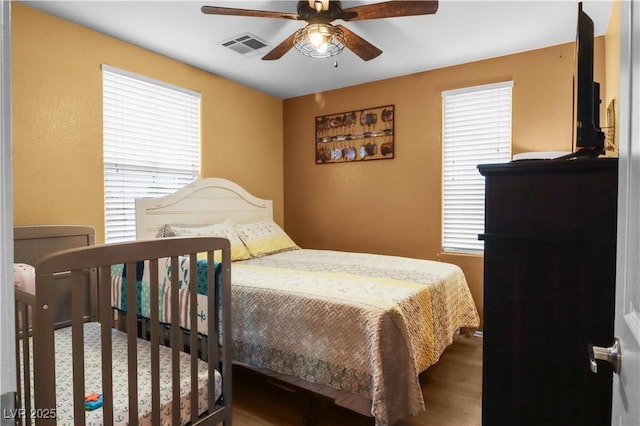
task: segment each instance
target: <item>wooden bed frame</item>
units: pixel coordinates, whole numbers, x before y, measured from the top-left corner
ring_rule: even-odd
[[[27,225],[27,226],[14,226],[14,263],[22,263],[34,266],[39,259],[46,255],[56,252],[73,248],[84,247],[95,245],[95,231],[93,227],[78,225]],[[55,321],[60,326],[69,324],[71,308],[69,300],[62,300],[62,306],[56,312]],[[88,305],[95,297],[95,287],[90,285],[86,294],[85,304],[87,308],[84,315],[89,315],[90,311],[95,311],[96,307]],[[63,273],[56,276],[57,285],[65,292],[70,291],[69,275]],[[16,301],[29,302],[33,304],[34,300],[32,294],[16,289]],[[27,315],[25,303],[18,303],[16,307],[16,315]]]
[[[213,270],[214,252],[221,258],[221,272],[222,300],[217,300],[214,290],[208,293],[209,312],[216,312],[221,305],[221,324],[217,315],[208,316],[208,339],[196,333],[184,333],[176,321],[167,326],[159,322],[157,304],[151,304],[151,319],[145,347],[149,347],[151,367],[151,403],[150,424],[160,424],[161,406],[159,381],[156,377],[159,367],[159,352],[163,351],[171,359],[166,361],[171,371],[171,403],[161,410],[170,412],[172,424],[182,424],[180,405],[186,385],[190,395],[198,395],[199,380],[189,380],[189,385],[182,384],[178,368],[181,360],[189,359],[191,377],[204,377],[211,385],[200,391],[200,396],[191,398],[189,425],[231,425],[231,412],[230,273],[230,247],[227,239],[196,237],[95,245],[93,228],[73,226],[16,227],[15,253],[17,262],[35,264],[35,295],[16,289],[16,325],[19,386],[16,406],[27,418],[18,419],[20,424],[30,424],[34,419],[37,425],[57,424],[56,411],[59,407],[57,397],[55,338],[58,329],[66,332],[70,326],[72,338],[73,386],[72,394],[73,424],[85,424],[85,391],[90,386],[95,388],[96,383],[85,383],[85,328],[88,321],[98,321],[102,359],[102,411],[104,424],[114,424],[114,395],[121,389],[114,389],[112,358],[112,334],[116,326],[112,304],[112,265],[124,264],[127,276],[136,276],[139,261],[149,261],[151,300],[158,300],[158,259],[170,258],[173,270],[177,270],[180,256],[190,255],[190,281],[197,282],[196,254],[206,253],[209,270]],[[138,380],[138,350],[128,351],[128,411],[137,414],[139,405]],[[137,315],[127,315],[116,327],[125,332],[128,348],[140,348],[141,341]],[[171,274],[171,312],[173,318],[178,318],[178,274]],[[194,284],[189,290],[191,324],[195,324],[197,316],[196,288]],[[215,401],[215,370],[223,376],[221,398]],[[126,285],[128,294],[136,294],[136,280],[130,280]],[[168,344],[162,338],[162,332],[168,326],[170,336]],[[215,289],[213,274],[208,274],[208,288]],[[20,367],[27,364],[33,356],[33,370]],[[131,297],[129,309],[136,310],[136,301]],[[127,424],[138,424],[137,416]],[[60,311],[64,311],[62,321],[58,321]]]
[[[55,252],[72,248],[82,247],[95,245],[95,231],[93,227],[78,225],[27,225],[27,226],[14,226],[14,262],[35,265],[36,261],[45,255]]]

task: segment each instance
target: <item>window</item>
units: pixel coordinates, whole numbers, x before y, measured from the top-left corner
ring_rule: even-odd
[[[478,240],[478,235],[484,231],[484,177],[480,175],[477,169],[478,164],[511,161],[511,96],[513,81],[501,83],[471,87],[443,92],[443,249],[446,252],[482,253],[483,249],[483,242]]]
[[[135,239],[135,199],[157,197],[171,193],[196,179],[198,175],[200,160],[200,93],[173,86],[108,66],[103,64],[103,126],[106,242],[115,242]]]

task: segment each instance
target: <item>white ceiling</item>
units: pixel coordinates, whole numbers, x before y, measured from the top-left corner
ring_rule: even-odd
[[[29,0],[21,2],[30,6],[207,71],[283,99],[338,88],[569,42],[575,40],[577,0],[481,1],[441,0],[436,15],[391,18],[351,22],[336,21],[383,50],[383,54],[367,63],[347,49],[332,59],[314,59],[305,57],[293,49],[277,61],[262,61],[259,56],[247,57],[220,45],[224,41],[248,32],[270,44],[267,52],[306,23],[302,21],[266,18],[204,15],[199,9],[205,5],[296,13],[296,1],[240,1],[192,0],[170,1],[160,0],[126,1],[120,0],[98,1]],[[606,33],[613,0],[583,0],[583,8],[594,20],[596,36]],[[377,1],[342,1],[343,9]]]

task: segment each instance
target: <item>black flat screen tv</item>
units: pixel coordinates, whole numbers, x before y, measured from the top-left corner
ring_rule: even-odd
[[[568,156],[572,158],[587,157],[594,158],[604,153],[605,134],[600,127],[600,84],[594,81],[594,24],[592,20],[583,10],[581,1],[578,5],[578,13],[576,43],[576,60],[574,80],[574,125],[575,132],[574,137],[575,145],[574,152]]]

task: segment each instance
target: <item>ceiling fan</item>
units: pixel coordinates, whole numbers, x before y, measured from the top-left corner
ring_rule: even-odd
[[[307,25],[291,35],[263,57],[262,60],[277,60],[294,47],[304,55],[319,58],[333,56],[341,52],[345,46],[365,61],[373,59],[381,54],[381,50],[342,25],[332,25],[331,22],[338,19],[349,22],[384,18],[435,14],[438,8],[438,0],[385,1],[343,9],[340,1],[326,0],[300,0],[297,6],[297,14],[280,12],[210,6],[203,6],[201,10],[204,14],[278,18],[302,21],[306,21]]]

